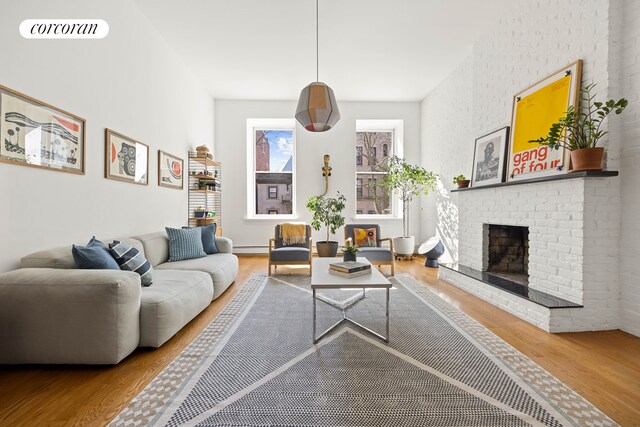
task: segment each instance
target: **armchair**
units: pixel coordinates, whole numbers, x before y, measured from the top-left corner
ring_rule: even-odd
[[[391,275],[395,275],[395,263],[393,253],[393,242],[391,238],[381,238],[380,229],[379,225],[375,224],[348,224],[344,226],[345,240],[345,245],[357,243],[354,229],[368,230],[369,229],[375,229],[375,246],[367,246],[359,245],[359,249],[358,256],[362,256],[368,259],[370,263],[380,266],[383,265],[390,265],[391,269]],[[382,243],[389,241],[389,247],[382,247]]]
[[[306,225],[305,242],[301,244],[284,245],[280,233],[280,225],[276,225],[275,230],[274,237],[269,240],[269,276],[272,276],[272,266],[277,269],[277,265],[309,265],[309,274],[311,274],[312,265],[311,261],[312,255],[312,244],[311,229],[310,225]]]

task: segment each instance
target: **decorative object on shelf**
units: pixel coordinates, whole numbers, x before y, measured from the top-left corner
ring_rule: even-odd
[[[441,240],[437,236],[433,236],[419,246],[418,253],[426,256],[425,265],[426,267],[437,268],[439,267],[438,259],[445,253],[445,248]]]
[[[143,185],[148,185],[149,157],[149,146],[110,129],[105,129],[105,146],[106,150],[105,157],[106,161],[105,170],[105,177],[109,179]]]
[[[515,95],[513,101],[513,109],[507,172],[507,181],[512,181],[566,173],[569,168],[569,157],[568,152],[551,151],[548,146],[537,144],[533,145],[528,142],[547,132],[552,124],[565,115],[570,106],[577,107],[579,90],[581,82],[582,61],[579,60],[564,68]]]
[[[341,214],[345,207],[346,200],[345,196],[338,192],[336,198],[327,198],[324,196],[314,196],[307,199],[306,206],[313,214],[311,225],[317,232],[324,225],[326,229],[326,240],[316,242],[317,253],[321,257],[335,257],[338,249],[338,242],[329,240],[331,234],[335,234],[338,228],[344,225],[345,217]]]
[[[413,256],[415,245],[415,237],[408,234],[409,222],[409,210],[410,204],[415,197],[422,195],[426,195],[431,191],[435,189],[437,179],[437,175],[427,170],[420,166],[408,164],[404,159],[394,155],[388,159],[387,173],[381,181],[381,185],[390,191],[396,192],[399,196],[402,202],[403,222],[403,235],[400,237],[393,238],[393,245],[397,255],[404,256]]]
[[[557,150],[561,148],[570,152],[572,167],[570,172],[589,171],[597,171],[602,170],[602,163],[604,152],[604,147],[597,147],[598,142],[609,132],[601,129],[601,125],[612,111],[617,115],[623,113],[629,102],[624,98],[617,100],[611,99],[604,102],[594,101],[595,95],[590,94],[596,84],[590,84],[580,90],[580,103],[576,109],[572,104],[564,116],[557,122],[551,125],[547,135],[528,141]]]
[[[85,174],[85,120],[77,116],[6,87],[0,86],[0,152],[0,162],[41,168],[64,172],[79,174]]]
[[[471,181],[461,174],[453,178],[453,183],[457,185],[458,188],[468,188]]]
[[[184,163],[183,159],[174,156],[161,150],[158,150],[158,185],[170,188],[179,189],[183,189],[183,181]]]
[[[221,235],[222,231],[221,202],[222,193],[221,180],[221,163],[213,160],[209,154],[207,146],[201,146],[201,151],[189,152],[188,159],[188,164],[189,170],[187,174],[188,181],[187,185],[188,191],[188,225],[192,227],[216,224],[216,231],[217,235]]]
[[[213,156],[209,153],[209,149],[206,145],[203,145],[196,147],[196,155],[197,157],[208,158],[213,159]]]
[[[471,184],[473,187],[493,184],[503,182],[505,178],[505,165],[509,134],[509,127],[507,126],[480,137],[475,140],[475,146],[473,168],[471,178]]]
[[[344,246],[342,250],[343,254],[343,261],[345,262],[352,261],[356,261],[356,257],[358,249],[358,245],[354,244],[351,244]]]
[[[319,40],[318,9],[318,0],[316,0],[316,81],[311,83],[302,90],[299,99],[295,116],[298,122],[307,130],[313,132],[323,132],[331,129],[340,120],[340,114],[333,90],[327,85],[319,81]]]

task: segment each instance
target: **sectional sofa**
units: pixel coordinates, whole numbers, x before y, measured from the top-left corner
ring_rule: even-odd
[[[215,238],[219,253],[185,261],[169,262],[169,239],[164,232],[116,239],[138,248],[154,267],[152,286],[142,287],[138,273],[118,270],[84,270],[76,269],[70,246],[36,252],[22,258],[20,269],[0,275],[0,364],[117,364],[138,347],[159,347],[169,339],[217,298],[234,282],[238,272],[238,259],[232,252],[232,241],[223,237]]]

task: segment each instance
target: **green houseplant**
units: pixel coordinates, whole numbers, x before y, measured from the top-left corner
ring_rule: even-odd
[[[344,246],[342,250],[343,254],[343,261],[347,262],[348,261],[356,261],[356,254],[359,249],[358,250],[358,245],[352,244],[350,245]]]
[[[408,235],[409,221],[409,207],[414,198],[421,195],[426,195],[431,191],[435,189],[437,179],[437,175],[427,170],[420,166],[408,164],[404,159],[397,156],[392,156],[388,161],[387,173],[381,181],[381,185],[389,191],[395,191],[402,202],[403,210],[403,235],[393,239],[394,248],[397,254],[409,256],[413,255],[415,246],[415,237]]]
[[[330,241],[330,234],[335,234],[338,228],[344,225],[345,217],[341,214],[345,207],[346,200],[345,196],[338,192],[336,198],[329,198],[322,196],[313,196],[307,199],[306,206],[313,214],[311,225],[314,230],[319,231],[323,225],[326,229],[326,240],[316,242],[317,251],[319,256],[324,257],[335,257],[338,249],[338,241]]]
[[[610,113],[621,114],[628,105],[628,101],[622,98],[617,101],[611,99],[605,102],[594,101],[595,95],[590,94],[596,84],[590,84],[580,90],[579,106],[576,110],[573,105],[569,107],[564,117],[552,125],[547,135],[530,141],[556,150],[562,148],[570,151],[573,172],[588,170],[601,170],[602,160],[604,152],[604,147],[597,147],[598,143],[608,132],[600,128]]]
[[[453,178],[453,184],[457,184],[458,188],[464,188],[469,187],[470,181],[470,180],[465,177],[465,176],[461,174]]]

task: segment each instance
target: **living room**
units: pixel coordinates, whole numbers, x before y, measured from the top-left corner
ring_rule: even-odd
[[[5,43],[0,83],[0,177],[2,181],[0,272],[0,425],[640,425],[640,274],[633,264],[640,250],[639,196],[634,184],[640,181],[640,3],[632,0],[352,1],[321,0],[223,1],[81,0],[0,3],[0,36]],[[577,168],[567,134],[550,129],[570,108],[582,112],[587,88],[599,127],[588,132],[605,154],[595,167]],[[329,272],[351,243],[368,274],[346,278]],[[81,265],[80,257],[98,251],[108,267]],[[534,100],[564,92],[563,101],[537,110]],[[420,188],[403,202],[403,185],[416,179]],[[32,149],[43,135],[54,135],[51,148]],[[394,181],[393,158],[401,165]],[[509,262],[493,258],[508,251]]]

